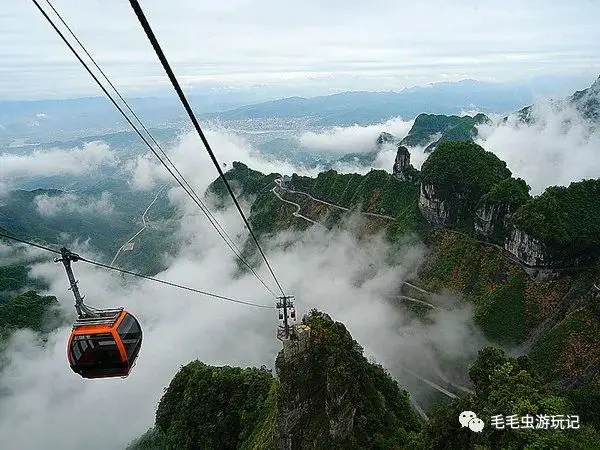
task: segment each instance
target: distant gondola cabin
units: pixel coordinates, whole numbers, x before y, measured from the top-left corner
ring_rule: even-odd
[[[73,371],[85,378],[125,377],[129,375],[141,348],[142,338],[142,331],[139,323],[133,315],[121,308],[112,310],[100,310],[97,315],[79,318],[75,323],[69,340],[67,352],[70,365]]]

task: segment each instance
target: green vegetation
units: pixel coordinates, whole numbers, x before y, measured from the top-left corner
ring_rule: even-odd
[[[511,359],[500,348],[488,347],[480,350],[478,357],[469,367],[469,375],[476,392],[439,405],[429,412],[429,422],[421,422],[411,409],[408,396],[382,367],[367,361],[360,346],[341,323],[334,321],[326,314],[313,309],[302,321],[310,328],[309,335],[295,337],[300,347],[288,356],[293,340],[277,357],[278,382],[264,369],[213,367],[195,361],[181,368],[171,382],[158,406],[155,426],[129,446],[128,450],[213,448],[265,450],[280,448],[284,442],[290,442],[294,448],[397,449],[527,448],[531,449],[562,448],[585,449],[600,448],[600,434],[591,426],[597,418],[579,407],[599,408],[591,402],[599,397],[583,398],[593,388],[587,387],[565,393],[544,382],[526,356]],[[499,430],[492,426],[491,418],[496,415],[521,417],[529,415],[535,423],[537,415],[580,415],[580,429],[513,429],[509,426]],[[464,410],[473,411],[486,423],[482,433],[473,433],[467,428],[461,428],[457,417]]]
[[[36,261],[29,258],[24,258],[23,249],[19,247],[12,247],[12,253],[8,256],[16,261],[27,259],[27,261],[4,266],[0,266],[0,372],[2,369],[3,363],[1,354],[7,338],[12,332],[18,329],[27,328],[37,332],[47,333],[61,324],[62,317],[57,307],[59,301],[53,296],[40,296],[35,289],[43,290],[48,288],[47,283],[40,279],[29,277],[30,264]]]
[[[448,197],[452,196],[466,195],[471,199],[479,199],[486,193],[490,191],[495,184],[511,176],[510,170],[506,167],[506,163],[490,152],[486,151],[480,146],[474,143],[466,142],[445,142],[440,144],[424,163],[421,172],[423,183],[433,185]]]
[[[40,296],[34,291],[29,291],[13,298],[8,302],[0,305],[0,330],[8,331],[21,328],[28,328],[35,331],[48,331],[54,327],[60,318],[58,311],[52,312],[52,307],[59,305],[55,296]]]
[[[453,115],[452,116],[428,114],[421,114],[417,116],[413,125],[407,136],[401,141],[401,145],[410,146],[423,146],[429,143],[433,136],[439,133],[441,136],[437,142],[452,141],[472,141],[477,135],[476,125],[490,121],[484,114],[478,114],[473,117],[469,116],[465,116],[461,117]]]
[[[529,194],[530,188],[524,180],[520,178],[514,178],[510,177],[502,180],[492,187],[490,191],[481,198],[481,203],[496,204],[506,205],[510,211],[513,211],[532,198]]]
[[[382,367],[371,363],[363,356],[363,350],[341,323],[335,322],[326,314],[313,310],[304,319],[302,323],[310,327],[310,344],[307,350],[287,359],[281,353],[277,359],[277,367],[280,383],[279,410],[284,418],[288,414],[299,414],[293,423],[277,422],[284,428],[285,434],[295,437],[295,448],[391,448],[395,445],[401,446],[407,443],[410,435],[420,429],[421,423],[411,408],[407,392],[400,389],[397,384]]]
[[[418,209],[418,185],[412,182],[400,181],[390,174],[381,170],[373,170],[366,175],[354,174],[339,174],[335,169],[320,173],[316,178],[300,176],[293,174],[287,183],[290,189],[308,194],[320,200],[351,209],[360,206],[362,211],[391,216],[395,218],[388,230],[388,234],[391,238],[412,232],[421,233],[427,227]],[[234,162],[234,167],[226,173],[226,177],[238,191],[240,196],[256,196],[251,209],[250,222],[253,229],[258,234],[268,234],[292,227],[304,230],[308,225],[305,221],[292,217],[297,208],[278,199],[271,191],[278,174],[263,175],[238,162]],[[216,194],[218,198],[225,198],[226,189],[222,181],[218,179],[210,185],[208,192]],[[304,205],[308,203],[308,197],[300,196],[292,201]],[[330,222],[336,222],[340,216],[336,210],[328,217]]]
[[[22,264],[12,264],[14,265],[0,266],[0,305],[9,301],[14,296],[22,293],[29,288],[39,290],[45,289],[48,287],[46,283],[39,279],[31,278],[29,275],[29,266]]]
[[[157,192],[133,191],[123,182],[115,181],[75,194],[54,190],[39,189],[32,191],[17,190],[9,193],[0,206],[0,223],[10,233],[26,239],[31,239],[56,247],[77,239],[84,241],[90,238],[90,244],[110,261],[117,250],[126,240],[137,232],[142,226],[141,215]],[[144,245],[150,241],[146,238],[139,257],[134,259],[134,266],[137,271],[147,274],[156,268],[152,265],[158,254],[149,251],[164,252],[172,242],[164,235],[155,237],[149,248]],[[148,213],[149,220],[167,220],[175,216],[175,210],[166,200],[164,191]],[[108,201],[113,207],[112,211],[86,209],[85,205],[99,199],[105,187],[110,194]],[[40,214],[37,203],[41,199],[45,199],[58,205],[55,212],[52,207],[44,214]]]
[[[600,323],[593,308],[597,305],[598,300],[590,296],[586,304],[567,313],[565,317],[558,323],[536,344],[531,353],[532,362],[539,372],[543,374],[548,380],[583,379],[594,372],[593,367],[600,362]]]
[[[532,199],[520,207],[510,218],[510,223],[516,226],[528,234],[542,241],[556,256],[589,260],[600,256],[600,189],[600,179],[570,183],[569,187],[561,187],[555,186],[547,188],[544,193]]]
[[[502,284],[481,299],[475,315],[476,321],[485,330],[487,337],[496,342],[516,345],[525,339],[527,330],[526,321],[525,300],[524,296],[526,273],[520,272],[507,278],[506,282]]]
[[[448,290],[461,295],[474,304],[476,320],[482,328],[488,338],[497,343],[511,346],[521,343],[528,333],[548,317],[566,292],[568,284],[568,280],[532,281],[518,266],[505,260],[496,248],[483,245],[473,239],[450,230],[432,230],[428,237],[435,250],[419,274],[419,278],[425,287],[433,291]]]
[[[511,173],[504,162],[492,153],[485,150],[477,144],[470,142],[442,142],[423,164],[421,172],[422,184],[434,186],[436,198],[449,201],[452,205],[450,213],[451,220],[458,228],[470,231],[472,227],[473,217],[478,203],[482,196],[490,191],[496,183],[510,177]]]
[[[384,170],[372,170],[367,175],[351,174],[340,174],[333,169],[319,174],[308,192],[315,198],[347,208],[351,208],[358,205],[362,205],[362,211],[394,216],[405,212],[413,206],[418,198],[418,186],[411,183],[400,181]]]
[[[229,449],[246,448],[243,443],[253,440],[260,443],[259,430],[269,415],[268,408],[273,406],[273,386],[275,382],[269,371],[265,369],[208,366],[198,361],[194,361],[183,367],[174,377],[159,404],[157,409],[155,427],[135,442],[128,448],[144,450],[157,448],[166,449]]]
[[[482,448],[531,449],[559,448],[564,449],[585,449],[600,448],[600,436],[593,428],[586,426],[573,430],[513,429],[509,427],[499,430],[489,425],[492,416],[501,414],[505,417],[511,415],[523,416],[529,415],[535,418],[536,414],[555,415],[559,414],[568,415],[578,413],[568,399],[560,396],[540,379],[532,369],[528,357],[509,358],[498,348],[488,347],[480,350],[477,360],[470,366],[469,375],[475,386],[475,394],[457,399],[439,407],[429,414],[430,419],[418,439],[413,443],[413,448],[444,449]],[[459,428],[458,418],[460,413],[466,410],[475,412],[486,424],[482,433],[473,433],[467,428]]]
[[[341,323],[335,322],[325,314],[312,310],[303,322],[310,327],[310,346],[288,360],[281,351],[277,359],[278,382],[266,369],[221,367],[214,367],[195,361],[181,368],[171,382],[158,406],[154,427],[129,446],[129,450],[170,449],[242,449],[263,450],[279,448],[286,439],[291,439],[295,448],[343,448],[384,449],[399,448],[414,439],[422,424],[411,409],[408,396],[381,366],[367,362],[362,349]]]
[[[316,179],[309,177],[304,176],[300,176],[294,173],[291,177],[289,184],[291,189],[302,192],[310,193],[316,180]]]
[[[275,186],[274,180],[282,176],[276,173],[265,175],[260,172],[251,169],[246,165],[240,162],[235,161],[232,168],[225,173],[225,177],[230,184],[237,197],[248,198],[251,196],[258,195],[266,191]],[[207,193],[215,194],[221,207],[232,202],[226,186],[223,180],[219,177],[212,183],[208,186]]]
[[[276,421],[278,409],[277,405],[278,401],[279,384],[276,380],[272,384],[260,415],[257,420],[257,424],[249,438],[239,447],[243,450],[257,450],[272,449],[276,447]]]

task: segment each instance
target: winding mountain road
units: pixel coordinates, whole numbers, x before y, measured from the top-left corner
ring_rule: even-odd
[[[144,231],[147,227],[146,216],[149,210],[154,204],[157,200],[160,194],[170,183],[167,183],[159,189],[155,196],[151,202],[144,211],[142,215],[142,221],[143,225],[141,229],[137,231],[134,235],[121,245],[114,256],[113,260],[111,261],[110,265],[113,266],[116,260],[125,246],[130,243]]]
[[[420,304],[428,307],[434,309],[439,309],[439,307],[431,303],[422,300],[407,296],[403,295],[399,295],[397,298],[410,301],[414,303]]]
[[[334,204],[315,198],[305,192],[297,191],[281,186],[281,178],[275,179],[275,182],[279,188],[288,192],[298,194],[304,195],[311,199],[312,201],[323,204],[346,211],[351,211],[351,209]],[[368,216],[381,218],[389,220],[394,220],[394,217],[391,216],[361,211],[361,214]]]
[[[402,370],[403,370],[410,374],[421,381],[427,384],[436,390],[453,399],[458,398],[458,396],[451,392],[434,382],[425,378],[413,371],[404,366],[400,366]]]
[[[276,192],[277,187],[273,187],[271,191],[277,198],[283,202],[290,204],[296,207],[297,209],[296,211],[291,214],[294,216],[303,219],[311,223],[312,224],[318,225],[323,227],[326,228],[325,226],[320,223],[313,220],[301,214],[300,215],[301,206],[298,204],[287,200],[282,198],[278,192]]]

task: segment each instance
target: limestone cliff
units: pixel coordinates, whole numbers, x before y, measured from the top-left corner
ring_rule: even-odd
[[[513,227],[510,231],[507,239],[505,243],[505,249],[514,255],[525,264],[535,267],[549,266],[552,260],[550,254],[543,242],[533,237],[516,227]]]
[[[390,448],[394,445],[406,445],[409,432],[416,432],[420,427],[420,421],[410,407],[407,393],[399,389],[397,384],[381,367],[368,362],[362,354],[362,349],[342,324],[334,321],[326,314],[313,311],[304,320],[305,327],[298,338],[298,343],[290,342],[279,355],[276,364],[280,385],[278,400],[276,425],[277,433],[277,449],[374,448]]]
[[[430,225],[437,227],[450,226],[453,221],[450,214],[452,199],[444,199],[437,193],[434,185],[422,183],[420,187],[419,203],[418,203],[421,213]]]
[[[564,268],[594,264],[600,254],[600,178],[571,183],[568,187],[554,186],[547,188],[544,193],[524,203],[508,219],[511,230],[505,248],[527,264],[549,268]]]
[[[508,215],[514,212],[523,204],[531,198],[529,194],[530,188],[523,179],[508,178],[496,184],[488,193],[483,196],[479,202],[475,212],[474,223],[474,231],[477,238],[498,244],[503,245],[507,234],[505,220]]]
[[[472,232],[475,213],[480,199],[492,189],[496,183],[510,177],[511,172],[506,168],[506,164],[491,153],[486,151],[477,144],[470,142],[442,142],[428,158],[423,165],[421,173],[421,186],[419,200],[419,207],[426,220],[433,226],[444,226],[455,227],[467,232]]]
[[[408,149],[404,146],[400,145],[398,148],[392,172],[395,178],[396,178],[400,181],[415,181],[418,176],[418,171],[411,165],[410,158],[410,153]]]

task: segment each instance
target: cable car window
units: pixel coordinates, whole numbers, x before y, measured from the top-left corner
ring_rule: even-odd
[[[139,345],[141,341],[142,334],[141,329],[137,321],[128,313],[123,319],[117,330],[121,338],[126,350],[128,357],[133,356]]]
[[[121,356],[116,343],[110,333],[104,333],[93,335],[79,335],[74,337],[71,349],[71,356],[75,364],[98,364],[103,365],[121,362]]]

